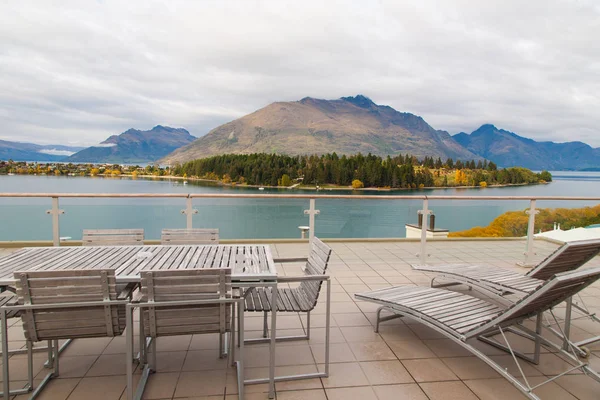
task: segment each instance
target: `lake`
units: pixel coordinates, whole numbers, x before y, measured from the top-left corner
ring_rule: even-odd
[[[308,199],[270,199],[194,199],[194,206],[199,212],[194,217],[194,227],[219,228],[221,237],[227,239],[274,238],[296,238],[300,236],[298,225],[308,225],[308,218],[302,211],[308,208]],[[60,235],[80,239],[82,229],[123,228],[144,228],[147,239],[159,239],[161,228],[185,228],[186,218],[179,212],[186,207],[184,199],[66,199],[60,199],[60,208],[66,212],[60,218],[61,228]],[[422,207],[422,200],[400,200],[396,201],[378,200],[345,199],[341,200],[317,200],[316,207],[322,213],[316,217],[316,235],[326,238],[368,238],[405,237],[405,223],[416,223],[418,210]],[[0,175],[0,192],[63,193],[230,193],[248,194],[281,193],[313,193],[317,192],[282,189],[267,189],[260,191],[256,188],[227,187],[190,181],[185,185],[179,180],[84,177],[58,177],[52,176]],[[482,196],[598,196],[600,192],[600,172],[570,172],[553,172],[554,181],[546,185],[521,186],[478,189],[439,189],[385,192],[374,191],[356,192],[350,191],[319,191],[318,194],[372,194]],[[51,217],[44,212],[52,207],[49,199],[0,198],[0,241],[13,240],[52,240]],[[529,205],[527,201],[448,200],[429,202],[436,216],[436,227],[453,231],[488,225],[495,217],[508,210],[525,210]],[[537,208],[593,206],[597,202],[571,201],[538,201]]]

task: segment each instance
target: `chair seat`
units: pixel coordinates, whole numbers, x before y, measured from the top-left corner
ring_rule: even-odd
[[[302,291],[298,288],[280,288],[278,291],[278,302],[276,311],[281,312],[306,312],[310,311],[314,308],[314,304],[308,300]],[[245,311],[266,312],[270,312],[272,308],[271,301],[271,293],[270,289],[260,288],[251,288],[245,297]]]

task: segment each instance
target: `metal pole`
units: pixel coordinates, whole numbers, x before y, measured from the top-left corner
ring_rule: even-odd
[[[569,351],[570,332],[571,328],[572,308],[572,304],[573,298],[569,297],[566,301],[564,328],[563,350]]]
[[[418,211],[423,216],[422,221],[421,231],[420,252],[419,257],[420,255],[420,265],[426,265],[427,261],[427,254],[426,243],[428,224],[428,220],[427,216],[432,212],[428,208],[428,199],[423,199],[423,209]]]
[[[278,284],[279,283],[275,282],[272,287],[271,297],[272,301],[271,312],[270,353],[269,372],[269,392],[268,396],[270,400],[275,398],[275,386],[274,382],[275,372],[275,360],[276,338],[276,330],[277,332],[276,323],[277,310],[278,296]],[[314,206],[314,203],[311,204]]]
[[[535,254],[534,249],[533,240],[534,242],[534,235],[535,215],[540,212],[536,209],[536,200],[532,199],[530,202],[530,208],[525,212],[529,214],[527,236],[526,259],[522,266],[528,266],[533,265],[533,258]]]
[[[59,219],[59,215],[64,214],[64,210],[59,210],[59,198],[56,196],[52,196],[52,209],[46,211],[46,213],[52,215],[53,242],[54,247],[60,245],[60,236]]]
[[[309,210],[304,210],[304,214],[309,216],[309,241],[311,244],[315,234],[315,215],[319,215],[320,214],[320,210],[316,210],[315,207],[315,200],[316,199],[312,198],[309,201]]]
[[[2,339],[2,348],[3,366],[2,364],[3,372],[3,399],[10,399],[10,389],[9,384],[10,380],[9,375],[9,353],[8,344],[7,329],[6,310],[2,309],[0,312],[0,327]]]
[[[186,200],[186,209],[182,210],[181,209],[181,213],[186,215],[186,228],[188,229],[192,229],[193,225],[193,215],[198,213],[198,210],[194,209],[193,208],[192,199],[193,198],[189,197]]]

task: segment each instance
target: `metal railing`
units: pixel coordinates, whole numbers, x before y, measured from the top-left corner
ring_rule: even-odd
[[[309,240],[312,240],[315,234],[316,221],[315,217],[321,213],[316,207],[317,200],[334,200],[338,199],[361,200],[386,200],[395,201],[422,200],[422,208],[417,212],[425,216],[422,220],[420,242],[419,260],[422,265],[426,264],[428,255],[427,248],[428,215],[432,213],[428,202],[435,200],[459,200],[463,201],[476,200],[499,201],[529,201],[529,207],[526,211],[529,215],[524,265],[531,265],[535,254],[533,245],[535,216],[539,212],[536,208],[536,201],[600,201],[600,197],[554,196],[457,196],[397,195],[326,195],[304,194],[238,194],[216,193],[191,194],[175,193],[25,193],[0,193],[0,198],[51,198],[52,208],[45,212],[52,216],[52,234],[54,246],[60,246],[60,217],[65,212],[59,208],[59,198],[149,198],[179,198],[185,200],[185,207],[180,213],[186,216],[186,228],[193,228],[193,215],[198,214],[198,210],[193,208],[193,199],[224,199],[304,199],[309,200],[309,208],[303,212],[309,217]]]

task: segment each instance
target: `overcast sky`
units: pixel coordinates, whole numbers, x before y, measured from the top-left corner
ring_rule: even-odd
[[[284,1],[166,1],[4,0],[0,4],[0,138],[46,144],[92,145],[130,128],[147,129],[158,124],[187,128],[194,136],[201,136],[216,126],[242,116],[275,101],[295,101],[307,96],[330,99],[362,93],[377,103],[422,116],[432,127],[454,133],[474,130],[486,122],[536,140],[581,141],[600,147],[600,1],[507,0],[495,1]]]

